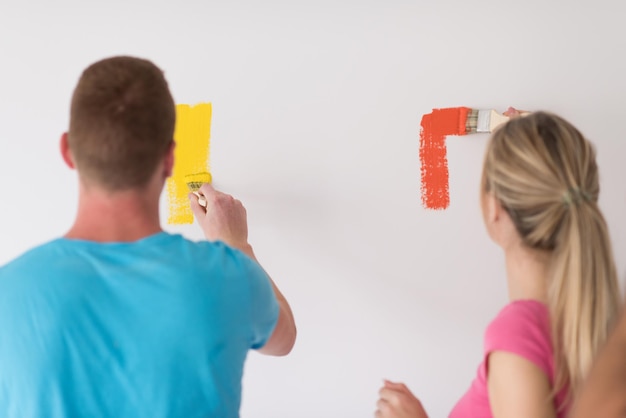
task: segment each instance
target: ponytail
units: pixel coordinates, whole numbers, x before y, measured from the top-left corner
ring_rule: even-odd
[[[557,238],[553,258],[552,273],[548,286],[548,301],[551,314],[555,354],[555,375],[554,394],[567,386],[570,397],[576,395],[600,347],[606,340],[617,314],[620,303],[616,270],[607,227],[603,216],[594,200],[579,196],[568,199],[572,192],[567,192],[564,199],[566,210]]]

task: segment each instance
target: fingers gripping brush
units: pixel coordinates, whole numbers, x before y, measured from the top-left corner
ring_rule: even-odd
[[[198,202],[201,206],[206,208],[207,204],[206,198],[199,192],[200,187],[205,183],[212,183],[212,178],[211,174],[207,172],[198,173],[186,175],[184,179],[189,189],[192,193],[198,197]]]

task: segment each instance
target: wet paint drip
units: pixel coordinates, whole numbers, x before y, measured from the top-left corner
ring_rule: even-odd
[[[421,166],[421,195],[423,206],[428,209],[440,210],[447,209],[450,203],[449,188],[449,176],[446,143],[446,137],[450,135],[466,135],[466,119],[470,109],[465,107],[458,108],[433,109],[432,113],[427,114],[422,117],[420,135],[420,147],[419,151]]]
[[[193,106],[181,104],[176,106],[176,124],[174,138],[176,143],[174,156],[175,160],[172,176],[167,180],[168,214],[168,224],[193,224],[193,216],[188,197],[189,189],[186,183],[185,176],[197,173],[210,172],[209,162],[210,152],[210,134],[212,110],[212,103],[203,103]]]

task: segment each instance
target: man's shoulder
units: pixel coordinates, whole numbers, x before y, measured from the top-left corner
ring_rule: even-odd
[[[38,245],[24,252],[0,267],[0,276],[4,272],[29,266],[46,260],[47,259],[56,257],[59,253],[61,239],[56,239],[51,241]]]
[[[229,260],[246,263],[253,261],[252,259],[240,250],[227,244],[222,241],[209,241],[205,240],[193,241],[185,238],[181,238],[180,245],[184,246],[186,250],[196,254],[200,254],[205,255],[209,253],[214,256],[225,260]]]
[[[135,242],[123,243],[101,243],[62,238],[52,240],[32,248],[0,267],[0,280],[14,280],[19,277],[49,275],[59,271],[67,274],[71,272],[83,271],[90,266],[96,266],[96,271],[103,271],[112,266],[129,265],[137,267],[146,266],[150,268],[158,268],[172,275],[224,278],[243,277],[254,273],[261,268],[242,252],[219,241],[193,241],[181,235],[162,232]],[[181,270],[181,266],[187,267]]]

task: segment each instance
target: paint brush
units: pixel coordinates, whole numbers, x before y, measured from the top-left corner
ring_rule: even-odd
[[[499,126],[508,121],[511,117],[528,115],[530,112],[510,108],[502,114],[494,110],[483,110],[464,107],[434,109],[431,113],[423,115],[420,125],[420,147],[419,151],[421,166],[421,176],[422,182],[421,187],[422,201],[425,208],[438,210],[447,208],[450,204],[449,189],[449,176],[446,146],[445,140],[447,136],[461,136],[476,133],[490,133]]]
[[[184,179],[189,189],[192,193],[198,197],[198,202],[201,206],[206,208],[207,204],[206,198],[199,192],[200,187],[205,183],[212,183],[212,177],[210,173],[204,172],[187,175],[184,178]]]
[[[497,111],[492,109],[488,110],[467,108],[467,116],[465,122],[465,129],[466,133],[491,133],[499,126],[510,120],[510,117]],[[518,116],[526,116],[531,112],[520,111]],[[508,111],[515,110],[510,107]]]

